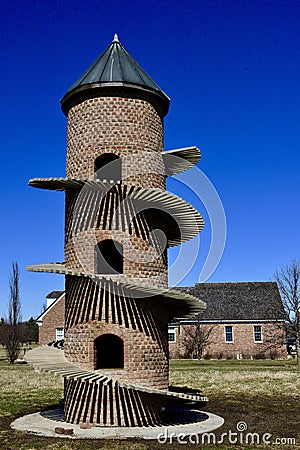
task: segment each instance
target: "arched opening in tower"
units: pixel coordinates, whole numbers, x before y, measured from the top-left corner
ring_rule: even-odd
[[[95,246],[96,264],[96,272],[99,274],[123,274],[123,245],[118,242],[111,239],[107,239],[100,242]]]
[[[119,337],[115,335],[111,334],[103,334],[97,338],[94,342],[95,358],[95,370],[100,369],[124,369],[124,344],[123,340]]]
[[[121,180],[121,159],[116,154],[110,153],[104,153],[99,156],[95,159],[94,166],[94,172],[97,179],[102,179],[118,181]]]

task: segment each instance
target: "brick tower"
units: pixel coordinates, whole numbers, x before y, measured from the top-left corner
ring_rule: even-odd
[[[168,337],[166,324],[174,318],[191,316],[206,306],[191,295],[168,288],[167,265],[167,248],[193,238],[203,227],[202,217],[191,205],[165,190],[165,177],[192,167],[200,158],[200,151],[195,146],[164,152],[163,119],[169,108],[169,98],[125,50],[115,34],[113,42],[71,87],[61,101],[62,109],[68,120],[66,178],[32,179],[29,184],[37,188],[66,191],[65,222],[65,263],[44,264],[28,267],[33,271],[65,274],[66,305],[65,318],[65,357],[69,365],[63,374],[65,381],[65,420],[71,423],[89,422],[99,426],[136,426],[155,425],[166,419],[169,405],[192,401],[201,403],[204,398],[169,391]]]

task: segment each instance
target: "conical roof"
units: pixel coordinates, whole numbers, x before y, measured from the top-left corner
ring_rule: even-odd
[[[139,97],[138,92],[144,97],[156,103],[161,108],[164,115],[167,113],[169,105],[170,99],[160,88],[155,82],[134,59],[127,51],[118,40],[118,36],[115,33],[114,40],[107,48],[69,89],[61,101],[63,112],[66,114],[71,107],[85,99],[94,97],[98,95],[101,88],[101,95],[114,90],[119,91],[130,90],[135,92],[135,97]]]

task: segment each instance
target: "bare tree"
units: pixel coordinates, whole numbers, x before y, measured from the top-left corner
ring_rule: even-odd
[[[183,344],[185,348],[187,356],[200,360],[206,347],[211,341],[211,335],[213,330],[216,326],[216,324],[203,324],[200,319],[195,319],[195,323],[191,325],[184,326]]]
[[[278,284],[279,290],[282,298],[282,302],[286,313],[286,318],[296,339],[297,358],[297,362],[299,365],[300,357],[300,262],[294,259],[290,264],[276,271],[275,278]]]
[[[276,321],[271,324],[265,324],[263,328],[263,341],[260,345],[260,350],[256,353],[255,357],[266,357],[271,359],[275,359],[282,356],[286,352],[285,347],[285,321]]]
[[[20,282],[19,267],[17,262],[12,262],[12,269],[9,278],[9,290],[10,292],[8,304],[8,315],[3,326],[2,335],[3,343],[5,347],[7,356],[10,363],[13,364],[18,357],[20,350],[20,344],[22,339],[21,332],[21,314],[20,291]]]

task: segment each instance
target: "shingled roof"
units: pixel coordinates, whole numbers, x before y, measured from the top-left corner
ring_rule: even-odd
[[[53,299],[53,298],[55,299],[62,295],[65,292],[62,290],[58,290],[54,291],[51,291],[46,297],[46,299]]]
[[[156,83],[125,49],[119,41],[118,36],[115,34],[113,41],[106,49],[74,83],[69,89],[61,101],[63,112],[66,114],[71,107],[85,99],[92,98],[100,94],[104,96],[106,92],[112,92],[116,93],[125,91],[142,98],[145,97],[161,105],[164,116],[167,112],[169,107],[170,99],[160,88]]]
[[[176,288],[192,295],[202,300],[207,304],[207,309],[198,317],[202,320],[212,321],[235,321],[284,320],[285,317],[282,303],[277,284],[276,282],[226,282],[222,283],[198,283],[193,287],[180,287]]]

